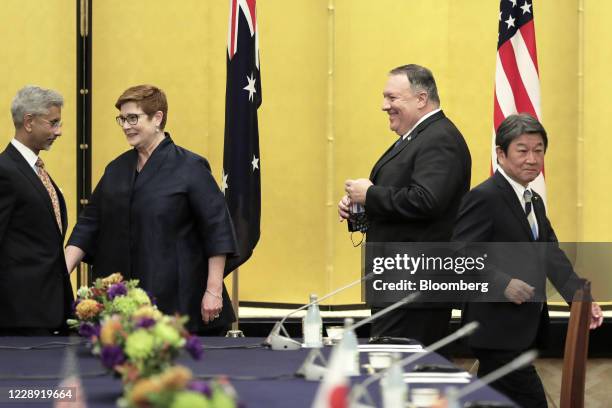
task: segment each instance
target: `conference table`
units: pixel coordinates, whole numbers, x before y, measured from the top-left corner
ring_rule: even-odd
[[[196,377],[207,379],[222,375],[227,377],[237,392],[240,400],[245,407],[260,408],[289,407],[293,408],[310,407],[320,382],[306,380],[295,375],[310,350],[304,349],[289,351],[274,351],[261,346],[263,338],[223,338],[201,337],[205,353],[200,361],[195,361],[186,356],[180,356],[176,363],[188,366]],[[98,358],[92,355],[86,341],[78,337],[0,337],[0,407],[5,406],[51,406],[50,402],[25,400],[18,404],[7,398],[9,389],[53,389],[67,373],[78,371],[81,378],[88,407],[113,407],[123,391],[121,381],[102,368]],[[461,401],[486,400],[511,405],[511,401],[488,386],[484,386]],[[451,364],[445,359],[436,353],[424,354],[415,364]],[[409,383],[410,389],[421,388],[435,388],[444,391],[450,384],[440,383],[417,383]],[[368,389],[377,406],[381,406],[379,384],[372,384]],[[353,384],[362,382],[368,377],[362,369],[362,375],[350,378]],[[361,352],[360,358],[362,365],[368,362],[368,352]],[[321,351],[328,357],[332,347],[326,347]],[[454,384],[458,389],[466,384]],[[410,372],[412,367],[408,366],[404,372]],[[469,382],[478,380],[470,377]]]

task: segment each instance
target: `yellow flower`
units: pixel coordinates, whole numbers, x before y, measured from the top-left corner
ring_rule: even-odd
[[[153,319],[157,321],[162,318],[162,314],[156,307],[149,305],[143,305],[132,314],[132,318],[138,319],[145,318],[149,318]]]
[[[112,316],[111,318],[104,321],[101,328],[100,333],[100,340],[103,345],[115,345],[115,334],[121,330],[122,326],[118,316]]]
[[[151,305],[151,302],[147,292],[140,288],[133,288],[128,291],[128,297],[129,297],[135,301],[139,305]]]
[[[113,284],[119,283],[119,282],[123,281],[123,277],[121,273],[117,272],[116,272],[102,279],[102,282],[106,288]]]
[[[84,320],[90,319],[98,315],[102,309],[103,305],[92,299],[87,299],[80,301],[76,308],[76,314],[79,319]]]
[[[153,332],[156,338],[156,343],[166,343],[174,347],[184,347],[185,340],[175,328],[163,322],[159,322],[154,326]]]
[[[125,345],[125,352],[130,359],[135,360],[143,360],[152,356],[154,352],[154,337],[144,329],[137,329],[127,337]]]

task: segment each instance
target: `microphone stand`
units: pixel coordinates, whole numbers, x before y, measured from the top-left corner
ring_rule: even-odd
[[[307,380],[312,381],[321,381],[328,371],[324,364],[327,364],[319,349],[312,349],[296,373],[297,375],[302,376]],[[404,305],[415,301],[420,296],[420,292],[414,292],[400,300],[359,322],[345,328],[343,332],[356,329],[395,309]],[[322,361],[323,365],[316,364],[317,359]],[[340,347],[339,343],[334,347]]]
[[[306,304],[290,312],[274,325],[273,328],[265,340],[263,344],[269,346],[274,350],[297,350],[301,348],[301,343],[291,338],[283,324],[288,318],[296,313],[309,307],[314,304],[317,304],[331,297],[340,292],[356,285],[374,276],[373,271],[363,277],[335,290],[328,294],[312,302]]]
[[[401,367],[408,365],[421,358],[455,341],[460,338],[464,337],[473,333],[479,326],[478,322],[473,321],[457,330],[457,331],[425,348],[423,352],[415,353],[395,363]],[[368,407],[368,405],[359,404],[359,399],[363,397],[367,398],[367,404],[371,404],[370,406],[374,407],[375,405],[367,389],[368,386],[374,382],[381,379],[386,373],[388,368],[369,377],[361,383],[356,385],[351,391],[349,397],[350,406]]]

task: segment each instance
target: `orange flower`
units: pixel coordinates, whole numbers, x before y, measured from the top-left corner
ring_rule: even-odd
[[[80,302],[76,307],[76,314],[79,319],[83,320],[87,320],[92,318],[98,315],[101,310],[103,309],[103,305],[92,299],[85,299]]]
[[[148,395],[161,391],[161,388],[159,383],[150,379],[145,378],[135,383],[130,394],[130,399],[133,404],[140,407],[148,406]]]
[[[164,388],[177,390],[185,388],[189,382],[192,378],[192,373],[188,368],[181,366],[175,366],[166,370],[166,371],[159,375],[159,379]]]
[[[120,321],[117,316],[114,316],[109,319],[104,321],[101,328],[100,333],[100,340],[103,345],[115,345],[115,340],[116,334],[122,330],[122,326]]]

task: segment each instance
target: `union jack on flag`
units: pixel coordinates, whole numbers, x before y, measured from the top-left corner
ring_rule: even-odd
[[[222,188],[235,227],[239,256],[227,260],[225,270],[226,274],[232,271],[249,259],[259,239],[260,233],[261,194],[259,140],[257,110],[262,102],[259,63],[258,32],[256,14],[256,0],[230,0],[228,40],[225,124]]]
[[[492,146],[492,167],[493,173],[497,168],[495,145],[495,131],[506,117],[515,113],[528,113],[541,121],[541,99],[532,1],[524,0],[501,0],[499,12],[499,27],[495,81],[494,112],[494,128]],[[546,201],[546,192],[543,174],[541,174],[530,184]]]

